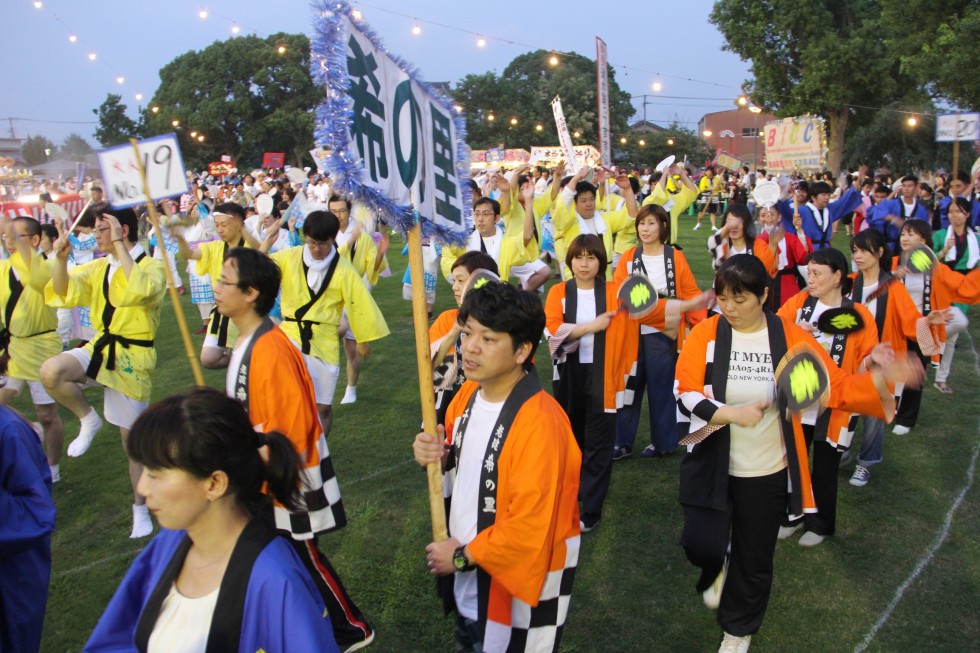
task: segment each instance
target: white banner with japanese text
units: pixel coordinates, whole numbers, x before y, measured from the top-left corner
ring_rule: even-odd
[[[607,51],[606,43],[596,35],[596,46],[597,56],[596,60],[597,74],[599,131],[600,151],[602,155],[602,165],[608,167],[612,166],[611,147],[610,114]]]

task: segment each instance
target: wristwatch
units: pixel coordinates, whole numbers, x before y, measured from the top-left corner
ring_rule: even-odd
[[[464,551],[465,546],[461,546],[456,548],[453,555],[453,566],[457,572],[471,571],[471,570],[475,569],[475,565],[469,564]]]

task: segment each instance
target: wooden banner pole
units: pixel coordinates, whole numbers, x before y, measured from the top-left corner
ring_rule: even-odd
[[[417,221],[408,234],[408,247],[413,313],[420,394],[424,433],[438,436],[428,328],[428,312],[425,294],[424,267],[422,248],[421,224]],[[432,525],[433,541],[443,541],[448,539],[448,535],[443,492],[443,473],[440,461],[427,464],[428,493]]]
[[[196,384],[201,388],[206,385],[196,352],[191,337],[169,263],[157,212],[149,190],[146,173],[140,153],[137,139],[131,137],[130,141],[135,153],[135,158],[138,166],[151,223],[155,232],[158,245],[163,250],[163,263],[170,297],[174,308],[176,320],[178,325]]]

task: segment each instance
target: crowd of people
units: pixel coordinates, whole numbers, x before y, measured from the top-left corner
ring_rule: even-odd
[[[968,306],[980,300],[980,212],[975,179],[961,172],[928,185],[913,175],[871,177],[866,167],[844,177],[767,176],[764,171],[694,172],[674,163],[655,173],[583,166],[571,171],[562,163],[481,173],[472,180],[474,231],[457,247],[426,241],[424,258],[438,433],[419,433],[412,444],[415,460],[443,468],[449,538],[428,544],[424,553],[447,610],[456,611],[455,636],[459,651],[557,651],[565,623],[584,534],[599,528],[615,462],[632,456],[646,394],[650,437],[639,456],[662,460],[683,449],[677,493],[684,512],[680,543],[698,574],[694,585],[722,628],[721,652],[745,652],[766,615],[777,543],[801,530],[800,546],[816,547],[835,533],[838,477],[862,418],[861,443],[849,485],[864,487],[882,456],[887,422],[899,436],[916,428],[926,370],[936,366],[935,389],[946,394],[957,336],[967,327]],[[345,403],[356,402],[361,362],[389,329],[370,291],[388,272],[388,231],[367,208],[334,193],[328,176],[272,170],[230,179],[194,178],[187,193],[144,212],[110,209],[96,180],[81,189],[92,202],[75,226],[49,215],[4,220],[0,291],[7,384],[0,390],[4,406],[29,387],[38,421],[32,425],[8,408],[0,409],[3,476],[4,522],[12,525],[19,553],[0,562],[5,574],[33,582],[0,585],[3,650],[38,650],[47,591],[55,510],[50,488],[60,480],[65,437],[59,406],[77,416],[80,429],[67,446],[68,456],[84,455],[107,421],[119,429],[133,496],[131,539],[152,535],[154,515],[162,530],[139,555],[93,632],[85,649],[354,651],[372,644],[376,634],[324,552],[324,536],[348,522],[328,445],[343,350],[346,372]],[[182,289],[181,261],[200,317],[201,364],[227,370],[224,391],[196,389],[150,404],[157,337],[168,277]],[[829,377],[822,402],[788,412],[774,380],[782,360],[808,346]],[[639,277],[656,295],[645,312],[622,310],[621,289]],[[682,252],[677,230],[700,227],[706,214],[712,227],[703,250]],[[448,282],[459,307],[432,317],[436,291]],[[702,290],[691,268],[695,259],[711,263],[715,279]],[[92,383],[105,387],[101,416],[81,392]],[[839,224],[846,224],[851,260],[830,244]],[[552,392],[540,384],[534,360],[552,360]]]

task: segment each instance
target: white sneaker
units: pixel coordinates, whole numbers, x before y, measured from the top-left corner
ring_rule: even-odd
[[[701,224],[699,223],[697,223],[692,230],[697,230],[701,228]]]
[[[855,469],[849,481],[852,486],[859,487],[863,487],[867,485],[870,479],[870,470],[862,465],[856,465]]]
[[[716,226],[711,226],[711,230],[714,232],[716,232],[718,230]]]
[[[145,505],[133,505],[133,526],[130,539],[136,539],[145,537],[151,534],[153,527],[152,521],[149,514],[147,506]]]
[[[825,536],[806,530],[799,540],[799,545],[805,547],[813,547],[817,546],[823,542],[825,538]]]
[[[790,538],[793,534],[803,526],[802,522],[799,522],[793,525],[784,526],[780,526],[778,534],[778,539],[782,540]]]
[[[356,386],[347,386],[344,396],[340,403],[343,404],[354,404],[357,400],[357,390]]]
[[[726,564],[713,583],[709,588],[703,591],[702,596],[705,606],[711,609],[717,609],[720,604],[720,600],[727,572],[727,559]]]
[[[911,428],[906,426],[900,425],[894,426],[892,431],[894,435],[906,435],[911,432]]]
[[[88,450],[95,436],[102,429],[103,421],[93,408],[88,414],[80,420],[80,430],[79,434],[69,445],[67,451],[68,456],[73,457],[80,457]]]
[[[723,639],[717,653],[748,653],[752,635],[742,636],[735,636],[725,632]]]

